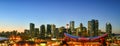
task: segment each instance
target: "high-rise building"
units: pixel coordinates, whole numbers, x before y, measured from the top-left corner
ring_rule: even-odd
[[[66,31],[68,34],[69,30],[69,24],[66,24]]]
[[[35,35],[33,36],[38,37],[39,37],[40,31],[39,33],[39,28],[35,28]]]
[[[72,35],[75,35],[74,25],[74,21],[70,21],[70,29],[72,33]]]
[[[84,24],[80,23],[80,32],[84,31],[83,30],[83,25]]]
[[[66,24],[66,32],[70,34],[71,34],[71,32],[69,24]]]
[[[62,38],[63,35],[62,34],[63,31],[61,27],[57,30],[59,30],[59,38]]]
[[[63,26],[59,28],[59,38],[63,38],[64,37],[64,33],[67,33],[65,27],[63,27]]]
[[[110,23],[106,23],[106,33],[108,33],[108,37],[110,38],[112,34],[112,25]]]
[[[30,36],[33,37],[34,37],[34,30],[35,26],[34,23],[30,23]]]
[[[98,20],[95,20],[95,29],[94,33],[95,31],[94,35],[97,36],[99,35],[99,24]]]
[[[93,36],[94,35],[94,31],[92,29],[93,25],[92,27],[92,22],[90,21],[88,21],[88,32],[89,36]]]
[[[83,30],[83,25],[84,24],[80,23],[80,28],[79,26],[80,29],[79,34],[81,37]]]
[[[47,37],[51,37],[51,25],[49,24],[47,24]]]
[[[55,32],[56,30],[56,25],[52,24],[51,27],[51,29],[52,37],[56,38]]]
[[[82,36],[86,37],[87,36],[88,36],[87,28],[85,27],[83,27]]]
[[[34,23],[30,23],[30,30],[31,32],[34,31],[35,26]]]
[[[90,36],[98,36],[98,32],[99,26],[98,28],[99,24],[98,20],[91,19],[93,20],[89,21],[88,22],[88,31]]]
[[[77,27],[76,30],[76,36],[80,36],[81,32],[80,31],[80,27]]]
[[[40,37],[41,39],[45,39],[45,25],[41,25],[40,28]]]
[[[57,27],[55,31],[54,30],[55,34],[55,37],[58,38],[59,38],[59,32]]]

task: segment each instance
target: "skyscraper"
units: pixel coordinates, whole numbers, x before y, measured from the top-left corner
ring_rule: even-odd
[[[71,34],[71,32],[69,24],[66,24],[66,32],[70,34]]]
[[[56,38],[55,32],[56,30],[56,26],[53,24],[52,23],[51,28],[52,37]]]
[[[39,37],[40,31],[39,33],[39,28],[35,28],[35,35],[33,36],[38,37]]]
[[[69,24],[66,24],[66,32],[69,33]]]
[[[64,37],[64,33],[67,33],[65,27],[63,27],[63,26],[59,28],[59,38],[63,38]]]
[[[57,27],[54,32],[55,33],[55,37],[58,38],[59,38],[58,35],[59,37],[59,32]]]
[[[80,23],[78,34],[81,36],[82,36],[83,29],[83,25],[84,24]]]
[[[98,31],[99,33],[99,24],[98,20],[95,20],[95,32],[94,30],[95,34],[94,32],[95,36],[97,36],[99,35]]]
[[[45,25],[41,25],[40,28],[40,37],[41,39],[45,39]]]
[[[93,32],[94,33],[92,30],[92,28],[91,24],[92,26],[91,21],[88,21],[88,32],[89,36],[93,36]]]
[[[30,32],[29,32],[31,37],[34,37],[34,30],[35,26],[34,23],[30,23]]]
[[[82,34],[82,36],[85,36],[83,37],[87,36],[88,32],[87,34],[87,28],[85,27],[83,27]]]
[[[83,25],[84,24],[80,23],[80,30],[82,33],[83,29]]]
[[[62,32],[63,32],[63,28],[61,27],[57,30],[59,30],[59,38],[62,38],[63,37]]]
[[[98,24],[99,26],[98,20],[91,19],[93,20],[89,21],[88,22],[88,31],[90,36],[98,36]]]
[[[106,33],[108,33],[108,37],[110,38],[112,33],[112,25],[110,23],[106,23]]]
[[[77,28],[76,29],[76,36],[79,36],[81,34],[80,31],[80,27],[79,27]]]
[[[80,32],[83,32],[83,25],[84,24],[80,23]]]
[[[73,35],[75,35],[74,25],[74,21],[70,21],[70,29]]]
[[[34,27],[35,27],[34,23],[30,23],[30,31],[34,31]]]
[[[51,25],[49,24],[47,24],[47,37],[51,37]]]

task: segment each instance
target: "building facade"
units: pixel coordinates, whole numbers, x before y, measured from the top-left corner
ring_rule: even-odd
[[[47,37],[51,37],[51,25],[49,24],[47,24]]]
[[[29,32],[31,37],[34,37],[35,30],[34,32],[35,29],[35,27],[34,23],[30,23],[30,32]]]
[[[56,30],[56,25],[52,24],[51,27],[51,31],[53,39],[54,38],[56,38],[55,32]]]
[[[106,33],[108,33],[108,37],[111,38],[112,32],[112,25],[110,23],[106,23]]]
[[[40,37],[41,39],[45,39],[45,25],[41,25],[40,28]]]
[[[72,35],[76,35],[75,32],[74,26],[74,24],[75,26],[74,21],[70,21],[70,30]]]
[[[89,36],[98,36],[99,35],[98,32],[99,28],[99,24],[98,20],[91,19],[93,20],[89,21],[88,22],[88,30]]]
[[[39,37],[40,33],[39,28],[35,28],[35,33],[34,37]]]

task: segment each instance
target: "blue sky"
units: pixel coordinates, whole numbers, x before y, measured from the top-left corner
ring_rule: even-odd
[[[96,19],[99,20],[99,29],[102,29],[100,30],[105,31],[105,25],[108,21],[109,22],[112,24],[113,28],[113,32],[118,33],[120,33],[120,20],[119,22],[120,18],[120,1],[118,0],[12,0],[8,1],[10,0],[6,0],[4,1],[0,1],[0,30],[1,31],[6,30],[4,31],[13,30],[17,30],[21,32],[22,31],[25,29],[29,29],[29,23],[35,23],[37,28],[42,24],[56,24],[57,27],[64,26],[72,20],[75,21],[75,26],[78,27],[80,22],[82,22],[85,27],[87,27],[87,22],[92,19]]]

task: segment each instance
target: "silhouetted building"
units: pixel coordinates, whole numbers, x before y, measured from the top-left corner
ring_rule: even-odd
[[[70,34],[72,34],[72,32],[71,32],[69,24],[66,24],[66,32]]]
[[[90,21],[88,21],[88,31],[90,36],[98,36],[98,28],[99,24],[98,26],[98,20],[94,20],[94,19]]]
[[[91,33],[91,27],[92,29],[91,25],[91,21],[88,21],[88,32],[89,36],[93,36],[93,30]]]
[[[56,30],[56,25],[52,24],[51,27],[51,31],[53,39],[54,38],[56,38],[55,32]]]
[[[24,32],[26,35],[29,35],[30,30],[25,29]]]
[[[87,28],[85,27],[83,27],[82,36],[84,37],[88,36]]]
[[[30,23],[30,36],[33,37],[34,37],[34,31],[35,25],[32,23]]]
[[[35,37],[39,37],[40,31],[39,33],[39,28],[35,28]]]
[[[51,25],[49,24],[47,24],[47,37],[51,37]]]
[[[59,38],[59,29],[57,27],[55,31],[54,30],[55,34],[55,37],[58,38]]]
[[[79,35],[82,36],[83,32],[83,25],[84,24],[80,23],[80,28]]]
[[[72,35],[75,35],[74,25],[74,21],[70,21],[70,29],[72,33]]]
[[[98,20],[95,20],[95,29],[94,33],[95,31],[94,36],[98,36],[99,35],[98,31],[99,33],[99,24]]]
[[[69,24],[66,24],[66,32],[69,33]]]
[[[62,31],[63,31],[61,27],[58,29],[59,33],[59,38],[62,38]]]
[[[80,34],[80,27],[76,28],[76,36],[79,36]]]
[[[63,27],[63,26],[59,28],[59,38],[63,38],[64,37],[64,33],[67,33],[65,27]]]
[[[83,29],[83,25],[84,24],[80,23],[80,30],[82,33]]]
[[[110,23],[106,23],[106,31],[108,34],[109,39],[110,38],[112,34],[112,25]]]
[[[45,39],[45,25],[41,25],[40,28],[40,37],[41,39]]]

